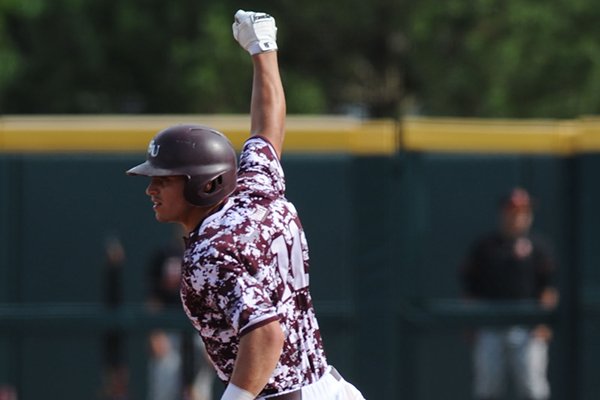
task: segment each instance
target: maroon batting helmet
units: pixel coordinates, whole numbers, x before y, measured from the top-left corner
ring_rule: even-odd
[[[234,191],[236,186],[237,157],[229,140],[221,133],[213,129],[199,125],[175,125],[159,132],[150,142],[145,162],[126,171],[127,175],[160,176],[173,176],[178,175],[187,177],[187,181],[184,191],[184,197],[190,203],[197,206],[210,206],[216,204]]]

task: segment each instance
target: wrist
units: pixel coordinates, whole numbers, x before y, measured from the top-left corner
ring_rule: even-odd
[[[257,41],[249,45],[247,50],[251,55],[255,55],[261,53],[274,51],[278,50],[278,48],[276,42],[268,41]]]
[[[231,383],[229,383],[226,388],[220,400],[254,400],[255,396],[251,393]]]

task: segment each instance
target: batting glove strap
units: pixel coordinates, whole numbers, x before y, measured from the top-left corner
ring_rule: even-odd
[[[251,393],[243,389],[242,389],[231,383],[229,383],[226,388],[220,400],[253,400],[256,398]]]
[[[252,55],[264,52],[273,51],[278,49],[276,41],[277,28],[275,23],[275,19],[268,14],[260,12],[255,12],[238,10],[235,15],[235,21],[232,26],[233,33],[234,37],[239,44]]]

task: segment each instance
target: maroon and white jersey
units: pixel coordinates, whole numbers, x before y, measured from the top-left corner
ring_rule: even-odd
[[[259,136],[247,140],[241,153],[237,189],[221,210],[207,217],[188,239],[184,256],[181,295],[185,311],[205,342],[207,351],[220,379],[227,382],[232,374],[240,338],[251,330],[278,319],[286,337],[280,360],[262,395],[292,390],[316,381],[326,372],[327,364],[319,329],[308,288],[308,251],[306,239],[295,208],[285,197],[285,184],[283,170],[272,146]]]

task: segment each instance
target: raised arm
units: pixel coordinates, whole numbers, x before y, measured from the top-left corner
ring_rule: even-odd
[[[286,104],[283,87],[280,79],[277,56],[277,51],[262,53],[253,56],[254,71],[252,97],[251,104],[251,135],[260,135],[268,139],[274,147],[279,157],[281,157],[283,146],[285,131]]]
[[[248,12],[240,10],[236,13],[233,28],[234,36],[241,46],[251,54],[254,68],[251,104],[251,134],[265,137],[274,147],[279,157],[281,157],[283,146],[285,130],[286,102],[279,70],[277,51],[275,20],[269,15],[264,13]]]

